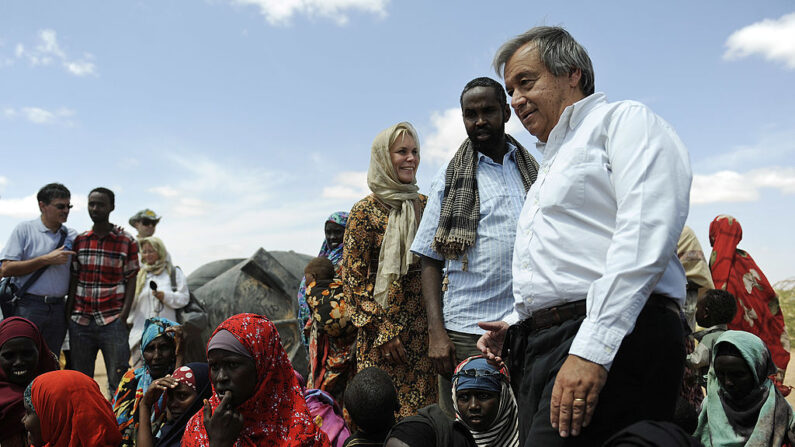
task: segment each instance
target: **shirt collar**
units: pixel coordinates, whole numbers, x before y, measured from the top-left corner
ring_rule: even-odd
[[[515,159],[515,153],[518,148],[514,145],[506,138],[506,143],[508,150],[506,154],[510,159]],[[491,160],[496,163],[496,162],[486,155],[476,150],[478,162],[481,162],[485,158]],[[504,155],[503,160],[506,159]]]
[[[570,129],[576,128],[582,121],[586,115],[597,106],[606,103],[606,99],[605,94],[601,92],[597,92],[586,97],[568,107],[571,111],[568,117],[568,124]]]
[[[597,92],[586,97],[565,108],[558,122],[553,130],[550,134],[554,133],[554,130],[561,126],[567,125],[569,129],[575,129],[590,112],[597,106],[607,102],[605,94],[601,92]],[[536,142],[536,148],[543,154],[546,146],[546,142],[541,142],[540,140]]]
[[[38,231],[43,233],[50,232],[51,232],[44,224],[41,218],[41,216],[38,216],[40,217],[36,219],[36,227]],[[62,223],[59,228],[55,233],[61,232],[65,232],[65,227]]]
[[[117,232],[117,228],[115,224],[111,230],[105,237],[110,237],[114,239],[120,237],[120,233]],[[93,228],[88,230],[85,234],[88,237],[95,237],[99,239],[95,232]]]

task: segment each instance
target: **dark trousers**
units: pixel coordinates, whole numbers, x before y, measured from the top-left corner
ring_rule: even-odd
[[[75,370],[79,371],[93,378],[96,359],[98,351],[102,351],[108,379],[109,395],[111,399],[115,394],[121,378],[128,370],[130,353],[128,343],[128,331],[124,322],[118,318],[105,326],[100,326],[92,319],[87,326],[81,325],[70,320],[69,325],[71,359]]]
[[[22,317],[34,323],[38,328],[49,349],[58,357],[60,356],[61,348],[66,335],[67,327],[65,312],[65,304],[62,299],[61,302],[46,303],[39,297],[28,296],[26,295],[15,302],[13,312],[14,316]]]
[[[526,447],[545,446],[598,446],[619,430],[641,420],[672,420],[684,368],[685,352],[682,323],[678,314],[656,301],[650,300],[639,315],[633,332],[625,337],[613,362],[590,424],[576,437],[561,438],[550,424],[550,400],[557,373],[567,357],[572,342],[584,318],[580,317],[549,328],[523,333],[519,325],[512,326],[506,343],[511,352],[508,360],[514,392],[518,399],[520,444]]]

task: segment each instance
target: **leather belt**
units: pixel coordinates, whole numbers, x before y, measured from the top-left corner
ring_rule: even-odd
[[[559,325],[564,322],[586,315],[586,299],[534,311],[530,317],[517,324],[528,331],[534,331]],[[652,294],[647,301],[646,306],[662,307],[675,313],[679,314],[679,306],[673,299],[659,294]]]
[[[526,330],[533,331],[547,328],[558,325],[566,321],[571,320],[586,314],[586,299],[573,302],[561,305],[534,311],[532,315],[518,324],[524,326]]]
[[[46,304],[61,304],[65,302],[65,295],[57,296],[46,296],[27,293],[23,296],[27,297],[31,297],[40,300]]]

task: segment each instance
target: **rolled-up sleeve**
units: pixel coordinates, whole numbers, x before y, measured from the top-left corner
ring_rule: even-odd
[[[422,218],[416,233],[410,249],[415,254],[438,260],[445,259],[431,247],[438,227],[441,207],[441,203],[443,199],[445,182],[446,164],[438,171],[433,180],[431,186],[427,204],[423,212]]]

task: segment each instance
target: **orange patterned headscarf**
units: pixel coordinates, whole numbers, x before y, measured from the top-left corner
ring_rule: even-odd
[[[46,373],[33,380],[31,388],[31,397],[33,408],[40,421],[42,437],[48,447],[117,447],[122,439],[110,404],[102,394],[96,382],[91,378],[77,371],[64,370]]]

